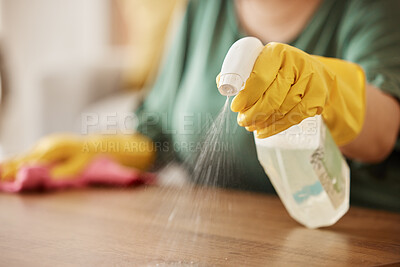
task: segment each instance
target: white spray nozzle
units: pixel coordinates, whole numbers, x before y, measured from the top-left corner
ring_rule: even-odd
[[[221,69],[220,78],[218,85],[218,89],[221,94],[227,96],[232,96],[238,94],[240,90],[242,90],[253,69],[255,62],[257,58],[261,52],[264,46],[260,40],[254,37],[245,37],[235,42],[230,48],[225,58]]]

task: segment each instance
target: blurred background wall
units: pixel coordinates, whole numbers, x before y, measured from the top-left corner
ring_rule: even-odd
[[[0,144],[2,157],[14,154],[26,150],[40,137],[49,133],[63,131],[80,132],[79,118],[82,113],[88,112],[129,111],[140,101],[136,88],[143,88],[155,78],[159,62],[165,48],[166,41],[177,24],[184,8],[185,0],[4,0],[0,0],[0,46],[5,69],[1,76],[7,77],[8,96],[0,111]]]

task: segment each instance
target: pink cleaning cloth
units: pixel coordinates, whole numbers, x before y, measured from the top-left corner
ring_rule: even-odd
[[[0,182],[0,191],[16,193],[16,192],[37,190],[40,189],[49,190],[69,188],[80,188],[85,187],[91,184],[100,184],[116,186],[125,186],[141,184],[152,184],[155,180],[155,175],[151,173],[143,172],[137,170],[133,168],[123,166],[111,159],[106,157],[98,157],[93,159],[89,165],[84,170],[81,174],[76,177],[66,177],[62,179],[52,179],[50,173],[50,168],[47,166],[23,166],[18,172],[14,181],[10,182]]]

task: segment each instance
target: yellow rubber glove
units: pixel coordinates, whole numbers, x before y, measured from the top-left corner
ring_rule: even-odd
[[[243,89],[233,100],[231,106],[232,111],[238,112],[238,124],[250,131],[256,130],[256,137],[265,138],[278,133],[301,122],[305,118],[321,114],[337,145],[343,145],[353,140],[361,132],[365,113],[365,74],[359,65],[338,59],[313,56],[289,45],[278,43],[268,43],[257,59],[252,72]]]
[[[82,149],[85,152],[90,152],[94,154],[106,154],[110,156],[119,163],[126,166],[136,168],[140,170],[148,170],[154,161],[156,154],[151,139],[141,134],[135,134],[133,135],[96,135],[90,136],[86,139]]]
[[[79,174],[96,155],[107,155],[123,165],[136,168],[140,170],[147,170],[155,160],[155,150],[150,139],[140,134],[130,135],[114,135],[110,136],[104,135],[94,135],[83,137],[75,135],[57,134],[48,136],[42,139],[34,146],[32,150],[25,155],[11,159],[1,163],[1,172],[0,180],[5,181],[12,181],[21,166],[32,164],[51,164],[55,166],[51,169],[52,178],[57,179],[65,177],[73,177]]]

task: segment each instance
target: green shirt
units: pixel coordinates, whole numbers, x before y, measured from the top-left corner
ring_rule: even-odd
[[[227,98],[220,95],[216,87],[215,78],[219,72],[224,58],[230,46],[237,40],[245,36],[238,26],[233,0],[194,0],[189,3],[183,22],[165,59],[158,77],[150,93],[138,111],[140,122],[138,130],[155,141],[160,151],[174,151],[174,157],[180,160],[189,162],[194,153],[193,145],[201,141],[203,128],[210,116],[215,118]],[[311,54],[344,59],[358,63],[365,69],[368,82],[400,99],[400,0],[326,0],[320,6],[299,36],[289,43]],[[400,147],[397,141],[397,146],[391,155],[381,164],[371,165],[348,161],[351,168],[351,200],[353,204],[396,210],[400,211]],[[263,192],[275,192],[257,159],[253,135],[237,125],[232,119],[233,137],[233,168],[232,175],[220,179],[219,185]]]

